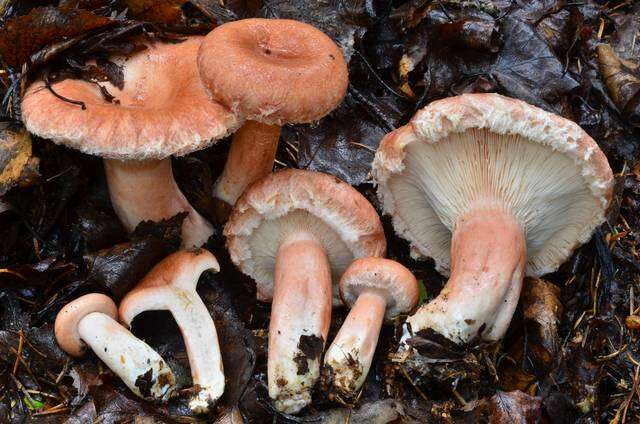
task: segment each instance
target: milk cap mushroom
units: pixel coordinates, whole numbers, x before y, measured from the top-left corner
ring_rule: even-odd
[[[320,359],[330,324],[332,297],[332,283],[337,286],[338,278],[355,258],[384,255],[386,243],[381,223],[373,206],[356,190],[341,180],[323,173],[291,169],[271,174],[251,186],[237,202],[225,227],[229,252],[232,260],[243,272],[255,279],[259,300],[272,301],[269,335],[268,374],[269,394],[278,410],[288,413],[296,413],[310,403],[312,389],[319,376]]]
[[[179,44],[148,43],[147,49],[133,54],[129,57],[115,57],[110,59],[122,66],[124,85],[121,89],[108,82],[94,83],[80,80],[68,79],[54,83],[49,91],[43,81],[37,81],[28,88],[22,101],[22,117],[26,127],[32,133],[88,154],[103,157],[113,207],[126,228],[131,232],[139,222],[146,220],[159,221],[185,211],[189,213],[183,224],[183,244],[188,247],[202,245],[214,231],[211,224],[195,211],[178,187],[173,176],[170,159],[172,155],[182,155],[205,148],[234,130],[240,123],[235,114],[211,99],[200,79],[196,63],[196,55],[203,37],[189,37]],[[102,93],[104,89],[117,100],[111,101]]]
[[[517,304],[524,275],[539,276],[556,270],[580,244],[585,242],[603,221],[612,196],[613,176],[606,158],[594,140],[573,122],[520,101],[495,94],[465,94],[431,103],[415,115],[409,124],[390,133],[382,141],[374,159],[372,171],[385,212],[392,216],[395,232],[410,242],[413,255],[433,258],[439,271],[451,276],[439,296],[419,309],[407,322],[412,333],[431,328],[454,342],[468,342],[475,339],[498,340],[505,334]]]
[[[201,76],[214,99],[249,119],[242,128],[234,134],[232,144],[225,167],[215,186],[215,194],[224,204],[232,206],[249,185],[272,171],[282,124],[310,123],[318,120],[335,108],[344,98],[348,83],[348,69],[341,50],[327,35],[310,25],[292,20],[255,18],[226,23],[216,28],[205,37],[198,54],[198,63]]]
[[[171,370],[162,358],[149,346],[137,338],[117,322],[117,307],[109,297],[102,294],[92,293],[76,299],[62,308],[56,317],[54,329],[56,339],[61,349],[73,356],[80,357],[85,353],[86,346],[90,347],[97,356],[138,396],[145,399],[167,401],[174,389],[175,379]]]
[[[123,298],[119,308],[119,314],[122,322],[130,327],[134,318],[142,312],[154,310],[169,310],[181,331],[189,359],[193,383],[197,390],[196,395],[189,402],[190,409],[196,413],[207,413],[224,392],[225,383],[223,366],[215,324],[205,305],[197,293],[196,288],[200,275],[207,270],[218,272],[220,268],[215,257],[204,248],[191,251],[179,251],[162,260],[142,279],[138,285]]]
[[[383,258],[363,258],[355,261],[347,268],[340,281],[340,293],[343,300],[351,309],[333,342],[327,350],[324,360],[325,376],[332,387],[332,391],[347,399],[353,398],[364,382],[372,362],[383,320],[392,320],[401,314],[407,314],[417,306],[419,291],[417,280],[407,268],[395,261]]]

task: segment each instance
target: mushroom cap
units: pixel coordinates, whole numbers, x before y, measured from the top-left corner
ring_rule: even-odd
[[[450,266],[451,233],[459,217],[475,207],[491,204],[503,206],[512,212],[522,227],[526,238],[527,258],[526,274],[539,276],[556,270],[569,256],[576,247],[590,238],[592,233],[605,219],[605,212],[612,198],[613,176],[606,158],[596,143],[575,123],[520,101],[495,94],[465,94],[434,102],[417,113],[409,124],[390,133],[383,139],[374,159],[372,171],[385,212],[392,216],[395,231],[410,242],[414,256],[433,257],[440,272],[448,274]]]
[[[389,321],[401,314],[405,314],[411,312],[417,304],[419,297],[419,289],[417,280],[411,272],[401,264],[393,260],[382,258],[371,257],[356,260],[347,268],[340,281],[340,292],[343,302],[350,307],[354,305],[358,297],[362,292],[372,290],[385,297],[387,303],[385,316]]]
[[[78,324],[85,316],[94,312],[102,313],[117,321],[118,310],[113,300],[104,294],[92,293],[80,297],[69,303],[62,308],[56,317],[54,328],[55,337],[60,348],[72,356],[79,357],[84,355],[85,345],[80,336],[78,329]]]
[[[169,302],[173,302],[175,295],[167,296],[167,289],[191,292],[195,292],[200,275],[207,270],[219,271],[219,265],[214,255],[205,249],[195,249],[193,250],[181,250],[174,253],[165,258],[153,267],[149,273],[120,301],[119,312],[121,321],[128,326],[138,314],[145,311],[163,309],[167,308]]]
[[[79,150],[85,153],[113,159],[160,159],[173,155],[181,155],[206,148],[217,140],[226,136],[240,125],[238,118],[225,107],[212,101],[199,76],[196,62],[197,52],[203,37],[190,37],[178,44],[148,43],[148,49],[132,54],[129,58],[117,57],[110,59],[123,67],[124,85],[122,91],[107,81],[99,83],[121,103],[112,103],[105,99],[98,84],[80,80],[68,79],[52,84],[53,91],[68,99],[84,102],[86,109],[57,97],[46,87],[43,81],[36,81],[27,90],[22,101],[22,118],[29,132]]]
[[[302,230],[311,234],[323,247],[329,259],[333,281],[336,286],[340,276],[355,258],[385,255],[386,241],[380,220],[374,208],[363,195],[346,183],[333,176],[313,171],[289,169],[271,174],[251,186],[238,200],[224,229],[231,258],[241,271],[254,279],[257,285],[258,299],[267,301],[272,299],[276,257],[280,243],[289,235]]]
[[[199,69],[204,83],[216,100],[238,112],[249,119],[269,124],[306,123],[318,120],[335,108],[344,98],[348,84],[348,69],[341,50],[328,36],[312,26],[298,21],[279,19],[245,19],[223,24],[210,32],[202,43],[198,56]]]

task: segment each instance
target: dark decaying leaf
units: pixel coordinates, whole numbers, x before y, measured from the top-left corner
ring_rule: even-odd
[[[124,5],[129,9],[129,15],[133,18],[146,21],[169,24],[177,22],[181,18],[182,14],[181,7],[187,0],[123,0]]]
[[[491,424],[534,424],[540,422],[541,416],[541,399],[539,398],[530,396],[525,393],[519,391],[509,392],[498,391],[490,400],[491,420]]]
[[[118,300],[140,281],[152,267],[162,259],[178,249],[181,241],[180,233],[182,223],[187,213],[181,213],[172,218],[157,223],[149,222],[140,223],[132,233],[130,242],[119,244],[112,247],[95,252],[84,254],[84,260],[89,272],[89,279],[111,293]]]
[[[112,20],[106,17],[95,15],[87,10],[79,9],[63,9],[51,7],[35,8],[27,15],[11,19],[4,24],[0,30],[0,57],[11,67],[18,68],[28,60],[32,55],[48,45],[75,37],[112,24]]]

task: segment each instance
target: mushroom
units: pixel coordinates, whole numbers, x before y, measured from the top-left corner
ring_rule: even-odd
[[[149,400],[167,401],[173,392],[176,381],[172,371],[158,353],[145,343],[137,338],[116,321],[118,311],[115,304],[108,296],[93,292],[76,299],[61,309],[56,318],[54,329],[56,339],[61,349],[73,356],[78,357],[84,355],[86,344],[116,374],[120,377],[130,390],[140,397]]]
[[[53,83],[50,90],[43,81],[37,81],[27,89],[22,104],[22,118],[28,130],[37,135],[92,155],[103,156],[107,181],[114,209],[125,227],[131,232],[140,221],[165,219],[182,212],[189,212],[182,229],[183,245],[189,247],[202,245],[214,231],[211,224],[195,211],[178,187],[173,177],[170,155],[182,155],[205,148],[217,140],[227,135],[239,125],[237,117],[223,106],[211,100],[199,77],[195,57],[203,37],[190,37],[180,44],[150,43],[146,50],[132,54],[129,58],[117,57],[110,59],[122,66],[124,87],[119,88],[108,82],[98,83],[69,79]]]
[[[225,167],[215,186],[215,195],[221,201],[219,214],[225,219],[230,208],[249,185],[272,172],[282,124],[288,123],[295,124],[317,121],[336,107],[344,98],[348,83],[348,69],[341,50],[328,36],[312,26],[298,21],[275,19],[246,19],[223,24],[216,28],[205,37],[198,54],[198,66],[204,83],[215,100],[246,117],[249,121],[235,133]]]
[[[189,402],[190,409],[196,413],[207,413],[223,393],[225,384],[223,367],[217,334],[213,319],[196,291],[196,287],[201,274],[208,270],[219,272],[219,266],[215,257],[207,250],[200,249],[191,251],[178,251],[159,262],[121,302],[119,312],[121,321],[129,326],[137,315],[145,311],[158,310],[168,310],[173,316],[181,331],[189,359],[193,383],[197,391],[196,395]]]
[[[384,255],[386,246],[383,230],[378,216],[371,204],[351,186],[332,176],[315,172],[290,169],[268,175],[251,186],[236,203],[224,230],[231,258],[240,270],[256,280],[258,300],[272,301],[269,334],[268,367],[269,394],[278,410],[287,413],[297,413],[311,401],[311,391],[319,376],[320,360],[330,323],[332,300],[332,285],[355,258]]]
[[[344,303],[351,307],[350,311],[333,342],[327,350],[324,360],[325,370],[328,376],[327,380],[340,395],[352,399],[364,382],[372,362],[383,320],[394,320],[398,315],[408,313],[414,309],[419,297],[418,283],[412,273],[398,262],[383,258],[363,258],[355,261],[347,268],[340,281],[340,293]]]
[[[498,341],[506,332],[517,304],[524,274],[539,276],[556,270],[578,245],[589,240],[594,229],[602,223],[612,196],[612,172],[606,159],[596,143],[575,123],[522,102],[496,94],[465,94],[432,103],[417,113],[409,124],[394,131],[384,138],[375,156],[372,171],[385,212],[392,216],[395,231],[410,242],[413,255],[433,257],[438,271],[451,276],[439,295],[408,318],[404,339],[421,330],[431,329],[457,343],[466,343],[476,339]]]

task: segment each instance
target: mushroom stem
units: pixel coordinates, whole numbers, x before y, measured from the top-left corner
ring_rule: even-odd
[[[142,221],[148,220],[157,221],[170,218],[175,215],[182,212],[189,212],[182,226],[183,247],[198,247],[204,244],[213,233],[213,228],[190,204],[178,187],[173,176],[170,157],[162,160],[124,161],[109,159],[104,160],[106,177],[108,183],[111,200],[116,213],[128,231],[132,231]]]
[[[81,338],[108,367],[123,380],[126,385],[139,397],[166,401],[171,395],[175,382],[171,370],[158,353],[145,343],[137,338],[117,322],[106,314],[98,312],[93,312],[82,318],[78,324],[78,332]]]
[[[526,261],[526,249],[523,229],[511,212],[499,208],[477,208],[459,218],[455,225],[452,239],[451,256],[451,276],[437,298],[421,307],[415,314],[407,319],[413,333],[430,328],[443,335],[454,342],[465,343],[477,338],[484,340],[498,340],[504,336],[516,307],[521,289]]]
[[[189,292],[185,291],[179,294],[183,301],[175,303],[180,307],[171,307],[170,311],[181,331],[189,359],[193,383],[198,390],[196,395],[189,402],[190,409],[196,413],[206,413],[223,394],[225,385],[223,366],[216,329],[212,318],[200,297]]]
[[[386,298],[375,290],[369,289],[360,294],[331,345],[326,352],[324,362],[326,367],[330,367],[333,387],[337,389],[344,396],[351,397],[363,384],[371,365],[385,314],[387,303]]]
[[[249,185],[272,172],[281,130],[281,126],[264,124],[256,121],[247,121],[233,136],[231,147],[223,171],[216,184],[214,191],[214,196],[226,203],[225,211],[221,212],[225,221],[230,209]]]
[[[321,356],[331,320],[332,292],[331,271],[327,255],[323,247],[311,234],[301,232],[289,236],[280,245],[277,253],[275,269],[275,283],[269,332],[268,377],[269,395],[275,402],[276,409],[286,413],[296,413],[310,403],[313,386],[319,377]]]

